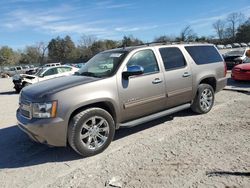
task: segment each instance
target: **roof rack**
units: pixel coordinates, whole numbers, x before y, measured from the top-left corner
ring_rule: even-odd
[[[154,42],[144,43],[132,46],[130,46],[122,45],[121,48],[126,49],[124,48],[131,47],[141,47],[146,46],[144,47],[151,46],[166,45],[170,45],[185,44],[208,44],[208,42],[186,42],[180,41],[166,42],[162,41],[164,42]]]
[[[207,45],[207,42],[188,42],[178,41],[175,41],[171,42],[156,42],[144,43],[140,45],[137,46],[149,46],[164,45],[168,45],[183,44],[202,44],[206,43]]]

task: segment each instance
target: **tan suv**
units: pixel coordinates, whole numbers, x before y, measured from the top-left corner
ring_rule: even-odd
[[[213,45],[207,44],[178,44],[174,45],[148,45],[115,49],[99,53],[86,63],[86,64],[75,76],[57,78],[32,85],[24,88],[20,95],[20,105],[16,115],[19,123],[19,127],[31,137],[35,141],[55,146],[66,146],[67,142],[75,151],[84,156],[90,156],[101,152],[108,147],[114,136],[115,130],[121,127],[129,127],[141,124],[151,120],[165,116],[191,107],[194,112],[202,114],[210,111],[214,103],[214,93],[220,91],[226,84],[226,68],[221,56]],[[108,63],[109,67],[101,68]]]

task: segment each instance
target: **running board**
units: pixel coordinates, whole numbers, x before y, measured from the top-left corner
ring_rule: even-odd
[[[181,105],[167,110],[163,111],[150,115],[134,120],[124,123],[120,123],[119,126],[120,127],[132,127],[148,122],[165,116],[175,113],[179,111],[181,111],[185,109],[187,109],[191,107],[191,104],[189,103],[187,104]]]

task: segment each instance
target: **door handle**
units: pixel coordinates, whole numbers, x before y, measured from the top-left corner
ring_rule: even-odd
[[[162,82],[162,80],[158,78],[155,78],[152,82],[153,84],[157,84]]]
[[[184,72],[183,75],[183,77],[187,77],[191,76],[191,73],[187,72]]]

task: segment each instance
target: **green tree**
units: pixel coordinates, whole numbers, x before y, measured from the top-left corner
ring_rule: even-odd
[[[20,58],[20,56],[18,52],[13,51],[13,49],[8,47],[9,46],[2,46],[4,47],[0,48],[0,65],[12,65],[17,64]]]
[[[163,36],[156,37],[154,40],[154,42],[165,42],[163,43],[168,42],[174,42],[176,39],[177,38],[173,36],[161,35]]]
[[[250,42],[250,18],[248,18],[248,20],[238,28],[236,36],[236,41],[239,42]]]
[[[95,41],[91,46],[90,49],[92,54],[94,55],[102,51],[115,48],[118,47],[118,42],[111,40],[97,40],[99,41]]]
[[[136,38],[135,38],[131,35],[129,36],[124,36],[122,40],[122,46],[128,46],[126,47],[130,46],[134,46],[143,44],[143,43],[140,39]]]
[[[76,54],[75,50],[76,50],[75,44],[74,43],[71,39],[69,35],[64,38],[57,37],[57,38],[51,40],[48,45],[48,56],[51,61],[67,63],[65,62],[74,62],[76,58],[75,56]]]

